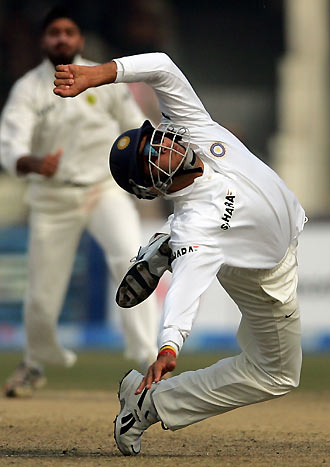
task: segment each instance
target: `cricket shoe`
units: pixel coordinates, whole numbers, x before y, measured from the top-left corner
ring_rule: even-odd
[[[42,370],[36,368],[28,367],[24,361],[19,364],[19,365],[7,381],[4,387],[4,393],[6,397],[24,397],[29,396],[37,389],[39,389],[46,385],[47,380]]]
[[[160,421],[151,397],[151,395],[154,390],[154,385],[149,389],[145,388],[141,394],[136,395],[135,392],[143,378],[142,374],[135,370],[130,370],[123,378],[120,383],[118,395],[120,403],[120,412],[114,421],[114,437],[118,448],[122,454],[127,456],[139,454],[141,449],[141,437],[145,430],[151,425]]]
[[[119,306],[125,308],[130,308],[142,302],[149,297],[156,288],[161,277],[166,270],[171,270],[172,255],[172,251],[168,243],[170,238],[169,234],[155,234],[146,246],[140,248],[137,256],[132,260],[134,263],[127,272],[118,288],[116,296],[116,301]]]

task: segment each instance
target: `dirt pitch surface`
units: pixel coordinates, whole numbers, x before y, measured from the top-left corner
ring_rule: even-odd
[[[118,466],[189,466],[193,465],[206,466],[309,466],[330,465],[330,393],[302,393],[298,391],[279,399],[256,405],[242,408],[175,432],[163,431],[159,424],[153,426],[144,434],[142,454],[133,458],[122,456],[117,449],[113,437],[113,421],[118,410],[119,404],[115,393],[74,391],[51,391],[43,390],[28,399],[0,399],[0,465],[29,466],[101,466],[105,465]]]

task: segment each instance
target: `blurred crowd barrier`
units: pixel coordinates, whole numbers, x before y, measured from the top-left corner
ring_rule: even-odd
[[[123,349],[123,338],[114,298],[115,291],[107,274],[105,263],[100,250],[91,238],[85,236],[82,240],[77,256],[69,290],[60,320],[60,339],[69,347],[79,349],[96,348]],[[316,222],[311,224],[307,223],[299,241],[299,282],[298,289],[303,335],[303,349],[307,352],[317,352],[330,351],[330,325],[329,314],[330,292],[330,222]],[[3,236],[4,231],[0,229],[0,349],[17,349],[22,347],[24,342],[24,333],[21,317],[22,298],[26,281],[26,229],[14,227]],[[202,297],[201,309],[191,334],[185,345],[185,351],[229,351],[237,349],[236,334],[240,319],[240,313],[236,306],[215,280]],[[171,277],[170,273],[166,273],[161,280],[156,291],[160,311]],[[144,222],[144,235],[146,239],[159,229],[164,219],[158,219]]]

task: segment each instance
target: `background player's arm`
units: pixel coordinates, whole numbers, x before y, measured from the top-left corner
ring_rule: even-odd
[[[33,172],[49,177],[56,172],[62,152],[59,148],[54,154],[46,154],[44,158],[37,157],[31,153],[33,135],[38,121],[38,115],[35,106],[35,100],[30,88],[31,82],[26,78],[17,82],[12,89],[2,113],[1,120],[0,145],[1,162],[4,168],[10,173],[17,175],[24,175]]]
[[[53,154],[50,153],[41,158],[32,155],[28,155],[22,156],[17,160],[16,167],[17,173],[25,175],[32,172],[37,173],[46,177],[52,177],[56,173],[60,159],[63,153],[61,149],[59,149]]]
[[[146,119],[142,111],[133,96],[129,88],[126,84],[119,84],[114,87],[106,87],[110,90],[114,90],[117,92],[111,93],[112,97],[109,101],[109,112],[115,119],[118,122],[121,133],[122,132],[141,126]]]
[[[18,171],[17,165],[20,158],[24,156],[26,160],[31,154],[31,149],[34,130],[37,123],[38,118],[33,97],[30,87],[31,84],[28,79],[21,79],[13,87],[9,95],[1,116],[0,137],[0,144],[1,164],[7,171],[13,175],[17,175]]]

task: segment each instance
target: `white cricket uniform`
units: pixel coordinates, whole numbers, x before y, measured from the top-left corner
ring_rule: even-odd
[[[117,284],[126,273],[132,258],[141,244],[141,228],[138,214],[130,196],[118,187],[110,175],[108,160],[111,144],[121,132],[142,124],[144,117],[125,84],[92,89],[73,99],[61,99],[53,93],[54,67],[47,58],[40,65],[29,72],[15,83],[2,114],[0,143],[1,147],[1,163],[11,174],[16,174],[16,162],[21,156],[31,154],[41,158],[60,149],[64,150],[58,169],[51,179],[32,173],[28,175],[27,201],[30,208],[28,283],[24,312],[27,337],[26,360],[31,366],[43,361],[71,366],[75,359],[74,354],[61,346],[56,333],[56,326],[71,273],[76,250],[83,230],[87,229],[103,248],[114,279]],[[155,358],[157,351],[158,318],[156,296],[132,310],[120,309],[121,321],[124,334],[126,357],[138,360],[143,366]],[[95,64],[77,56],[75,63],[86,65]]]
[[[221,360],[209,368],[188,372],[159,383],[153,393],[154,404],[163,422],[173,431],[217,414],[242,406],[282,395],[298,385],[301,365],[300,322],[296,293],[297,281],[296,244],[305,220],[305,213],[294,195],[276,173],[255,156],[231,133],[212,120],[186,78],[173,62],[165,54],[155,53],[117,59],[117,82],[144,81],[152,86],[157,95],[162,113],[176,128],[183,126],[189,129],[193,148],[204,164],[204,173],[189,186],[168,196],[174,203],[174,213],[170,220],[171,244],[175,258],[172,264],[173,275],[164,306],[163,324],[160,335],[160,346],[167,344],[176,347],[179,352],[190,332],[198,311],[201,295],[216,277],[240,309],[242,316],[237,339],[243,352],[238,356]],[[214,312],[221,312],[221,304],[214,304]]]

